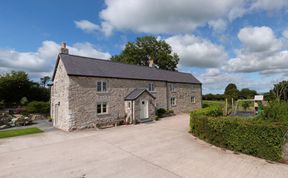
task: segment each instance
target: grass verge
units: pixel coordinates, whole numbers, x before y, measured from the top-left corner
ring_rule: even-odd
[[[31,128],[20,129],[12,130],[0,131],[0,139],[3,138],[12,137],[24,135],[39,133],[44,132],[40,129],[35,127]]]

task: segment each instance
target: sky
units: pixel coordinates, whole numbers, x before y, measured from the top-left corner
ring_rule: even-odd
[[[177,67],[179,71],[191,73],[203,83],[203,93],[222,93],[228,83],[235,83],[239,89],[244,88],[254,89],[260,92],[270,91],[274,84],[288,78],[288,0],[172,0],[74,0],[50,1],[28,0],[0,0],[0,74],[6,73],[12,70],[19,70],[26,71],[31,79],[37,81],[41,77],[47,75],[51,76],[60,47],[61,42],[67,42],[70,54],[86,56],[110,60],[111,56],[121,53],[126,43],[135,41],[137,37],[152,35],[158,39],[165,40],[179,56],[180,60]]]

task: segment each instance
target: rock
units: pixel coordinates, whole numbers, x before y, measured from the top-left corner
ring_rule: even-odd
[[[5,125],[1,125],[0,128],[1,129],[9,128],[9,126]]]
[[[13,117],[7,113],[0,113],[0,125],[8,125],[10,121],[11,121]]]
[[[44,115],[38,114],[33,114],[31,117],[31,118],[33,121],[36,120],[43,120],[47,119]]]

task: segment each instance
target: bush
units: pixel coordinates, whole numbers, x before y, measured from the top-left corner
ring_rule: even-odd
[[[200,116],[198,115],[211,116],[215,117],[222,116],[223,116],[223,112],[221,106],[219,105],[211,105],[208,107],[204,108],[194,111],[191,112],[191,115]]]
[[[280,160],[282,157],[282,148],[285,143],[285,134],[287,131],[287,125],[279,123],[271,122],[259,119],[244,119],[236,117],[210,117],[202,115],[195,115],[192,111],[190,122],[191,132],[196,136],[208,142],[217,146],[252,155],[262,158],[275,161],[276,160]]]
[[[288,121],[288,102],[272,102],[271,104],[270,102],[268,106],[264,108],[264,112],[261,113],[260,118],[272,121],[279,121],[287,123]]]
[[[160,108],[156,110],[156,115],[158,118],[162,118],[166,112],[167,111],[163,108]]]
[[[37,101],[33,101],[29,103],[28,103],[26,107],[27,112],[32,113],[38,113],[45,114],[49,113],[50,109],[50,103],[48,102]]]

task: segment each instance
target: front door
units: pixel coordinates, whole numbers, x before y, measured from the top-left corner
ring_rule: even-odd
[[[141,100],[140,103],[140,119],[147,118],[149,118],[148,109],[148,100]]]

